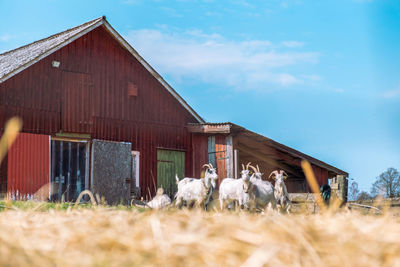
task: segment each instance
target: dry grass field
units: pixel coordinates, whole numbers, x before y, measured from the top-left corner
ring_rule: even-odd
[[[34,203],[32,208],[24,210],[3,210],[0,214],[0,265],[17,266],[64,266],[68,265],[83,266],[287,266],[400,266],[400,219],[390,213],[378,216],[346,211],[309,215],[250,214],[246,212],[232,212],[228,213],[179,210],[153,211],[143,211],[102,207],[59,210],[51,208],[47,211],[40,211],[40,203]]]

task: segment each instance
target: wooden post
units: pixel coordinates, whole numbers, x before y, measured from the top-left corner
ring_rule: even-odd
[[[239,152],[236,148],[234,151],[234,172],[236,173],[234,173],[236,180],[238,177],[238,173],[239,157]]]
[[[227,177],[233,177],[234,173],[234,157],[233,152],[232,137],[233,136],[230,135],[226,136],[226,173]]]
[[[337,196],[341,201],[346,202],[347,202],[347,197],[348,179],[343,175],[337,175],[337,176],[333,178],[331,184],[331,188],[334,193],[333,196]]]

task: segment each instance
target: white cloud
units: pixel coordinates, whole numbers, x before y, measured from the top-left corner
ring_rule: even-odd
[[[400,97],[400,88],[396,89],[390,90],[384,92],[383,95],[384,98],[391,99],[395,98]]]
[[[182,78],[189,78],[209,83],[225,85],[239,89],[264,89],[273,86],[285,86],[318,80],[319,76],[310,74],[297,76],[286,69],[295,65],[314,64],[318,63],[319,54],[315,52],[281,52],[276,49],[280,48],[267,40],[231,41],[218,34],[208,34],[198,30],[194,30],[180,33],[167,33],[166,29],[159,30],[149,29],[128,32],[127,39],[143,57],[162,74],[167,74],[178,80]]]
[[[322,80],[322,77],[318,75],[301,75],[302,78],[306,80],[314,82],[318,82]]]
[[[397,86],[396,86],[392,89],[391,90],[387,90],[381,93],[380,96],[386,99],[391,99],[400,98],[400,81],[399,81]]]
[[[173,17],[183,17],[183,15],[176,10],[176,9],[168,7],[161,7],[160,9],[164,11],[168,16]]]
[[[142,0],[123,0],[122,2],[123,4],[132,5],[137,5],[142,3]]]
[[[244,7],[250,8],[254,8],[254,5],[249,3],[248,1],[242,0],[238,0],[233,2],[236,3],[234,4],[240,5]]]
[[[208,11],[204,14],[207,16],[211,16],[210,17],[214,16],[216,17],[220,17],[223,15],[219,12],[212,11]]]
[[[4,34],[0,36],[0,42],[7,42],[12,38],[14,37],[9,34]]]
[[[282,42],[283,45],[290,48],[302,47],[304,46],[304,42],[294,41],[286,41]]]
[[[282,2],[280,3],[282,4],[280,4],[282,8],[288,8],[289,6],[288,2],[284,1]]]

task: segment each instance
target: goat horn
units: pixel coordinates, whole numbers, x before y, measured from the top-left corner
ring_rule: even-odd
[[[210,163],[209,164],[211,167],[211,169],[214,169],[213,165]]]
[[[283,170],[282,169],[280,173],[285,175],[286,179],[288,176],[288,174]]]
[[[205,168],[204,167],[210,168],[210,165],[208,164],[205,164],[201,167]]]
[[[250,165],[249,167],[253,169],[254,173],[257,173],[258,172],[256,168],[254,166]]]
[[[245,170],[245,167],[243,163],[242,166],[242,170]]]
[[[279,174],[277,170],[276,170],[272,172],[271,173],[268,178],[271,178],[272,174],[273,175],[277,176]]]
[[[248,170],[248,169],[251,164],[251,162],[247,162],[249,163],[246,165],[246,170]]]
[[[260,172],[259,165],[257,163],[256,168],[257,166],[257,171]]]

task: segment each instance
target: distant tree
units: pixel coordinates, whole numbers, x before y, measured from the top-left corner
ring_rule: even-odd
[[[359,194],[357,198],[357,201],[360,201],[372,199],[374,198],[368,193],[364,191],[363,191],[360,193]]]
[[[388,168],[388,169],[377,177],[375,182],[373,184],[371,190],[371,194],[375,196],[378,195],[382,195],[383,197],[390,198],[396,197],[400,195],[400,175],[398,171],[394,168]]]
[[[351,201],[357,200],[358,196],[360,192],[359,188],[358,187],[358,183],[355,181],[353,181],[350,186],[349,189],[349,193],[348,191],[349,196],[349,200],[353,200]]]

